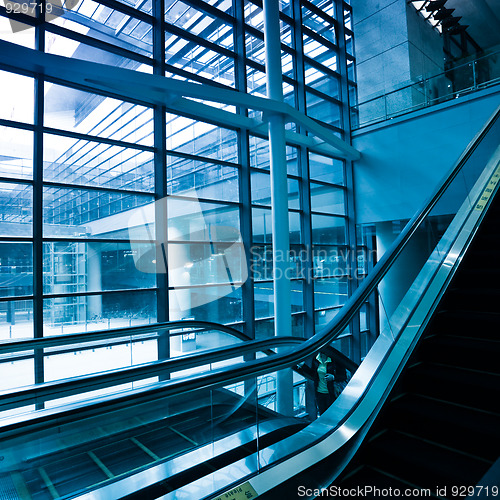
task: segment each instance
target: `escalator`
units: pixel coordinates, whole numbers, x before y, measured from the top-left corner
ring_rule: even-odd
[[[373,427],[356,457],[341,478],[335,482],[336,487],[347,488],[373,486],[380,490],[388,488],[429,490],[436,496],[461,496],[453,493],[469,492],[466,487],[475,487],[500,456],[500,342],[500,311],[499,307],[500,287],[498,264],[500,200],[495,200],[483,222],[455,277],[451,282],[421,340]],[[500,474],[497,478],[497,487],[500,482]]]
[[[421,211],[414,216],[332,321],[320,332],[307,339],[279,338],[248,342],[186,356],[21,389],[0,396],[0,410],[35,402],[40,406],[55,399],[84,392],[158,377],[156,382],[71,404],[41,408],[0,421],[2,456],[0,463],[0,485],[9,500],[40,498],[114,499],[207,499],[232,498],[241,493],[246,498],[314,498],[322,488],[371,486],[430,490],[432,497],[455,498],[469,494],[469,490],[455,491],[453,487],[477,485],[494,466],[499,454],[499,341],[497,335],[500,316],[496,305],[500,294],[497,260],[500,171],[500,110],[495,112]],[[385,304],[403,262],[414,256],[417,247],[421,263],[409,274],[393,311],[381,315],[377,340],[336,401],[320,418],[310,412],[307,419],[281,401],[273,408],[263,407],[260,389],[266,377],[275,382],[277,393],[294,379],[293,369],[308,361],[358,323],[369,301]],[[44,350],[65,339],[34,339],[15,349]],[[172,373],[190,368],[191,372],[171,378]],[[101,436],[95,436],[96,426],[107,429]],[[129,334],[115,331],[117,339]]]
[[[25,462],[24,467],[16,472],[15,479],[19,488],[32,500],[49,500],[70,495],[75,492],[93,488],[107,480],[119,478],[123,476],[160,463],[164,464],[193,450],[202,448],[211,442],[221,442],[229,436],[241,435],[233,447],[228,446],[224,453],[199,467],[195,474],[202,475],[222,465],[256,452],[256,440],[254,435],[250,432],[255,424],[255,411],[230,391],[219,390],[213,392],[210,401],[199,399],[196,408],[184,401],[178,403],[159,400],[155,403],[157,413],[164,416],[149,421],[136,414],[129,422],[119,421],[119,428],[111,429],[109,425],[96,426],[93,437],[72,445],[69,441],[64,449],[38,456]],[[280,419],[279,423],[265,422],[275,417],[271,411],[262,408],[260,413],[261,427],[260,440],[271,444],[297,431],[307,423],[297,419]],[[155,491],[170,492],[186,481],[186,471],[181,471],[155,487]],[[207,421],[213,423],[207,433]],[[153,494],[142,491],[142,495]]]

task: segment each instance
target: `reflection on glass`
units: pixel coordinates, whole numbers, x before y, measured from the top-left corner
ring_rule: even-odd
[[[0,144],[1,148],[0,163],[0,176],[10,178],[27,179],[31,179],[33,175],[33,132],[9,127],[0,126]]]
[[[0,183],[0,236],[8,236],[6,237],[19,236],[26,237],[32,235],[32,215],[33,211],[32,198],[32,187],[28,185],[11,183]]]
[[[175,68],[181,69],[227,86],[234,87],[235,83],[234,59],[203,46],[184,39],[176,35],[167,33],[166,37],[165,52],[165,59],[167,63]]]
[[[25,359],[23,360],[19,360],[8,362],[0,362],[0,390],[6,390],[34,384],[34,363],[33,359]],[[2,413],[2,417],[6,415]]]
[[[48,298],[44,300],[44,329],[45,335],[57,335],[127,327],[148,324],[156,322],[156,291],[138,291],[131,293],[113,293],[89,295],[77,295],[64,297]]]
[[[310,92],[306,92],[306,98],[307,114],[311,117],[323,122],[341,128],[341,116],[340,105],[332,102],[327,101],[323,98],[315,95]]]
[[[317,215],[313,214],[311,218],[312,224],[312,236],[314,244],[345,244],[345,218],[322,215]]]
[[[132,249],[130,243],[98,242],[46,242],[44,246],[44,293],[51,294],[72,293],[92,291],[123,290],[139,288],[150,288],[156,285],[155,274],[141,272],[134,263],[151,248],[147,244],[135,243]]]
[[[271,185],[270,175],[265,172],[252,171],[251,175],[252,195],[252,203],[262,205],[271,206]],[[300,209],[299,186],[299,180],[288,178],[287,182],[288,184],[288,207],[294,209]]]
[[[341,215],[345,214],[344,197],[344,192],[342,189],[333,187],[326,185],[310,182],[311,196],[311,209],[316,212],[321,212],[330,214]]]
[[[80,34],[84,34],[95,39],[112,44],[121,48],[147,56],[152,56],[152,28],[150,24],[132,17],[91,0],[83,0],[70,10],[61,10],[54,8],[50,14],[47,9],[46,18],[50,23]]]
[[[237,132],[203,122],[197,121],[184,117],[171,114],[167,114],[167,149],[178,152],[190,154],[221,161],[226,161],[236,163],[238,157],[237,150]]]
[[[213,164],[191,159],[179,158],[172,156],[167,156],[167,184],[168,194],[189,194],[189,191],[195,189],[199,197],[223,201],[234,201],[239,199],[238,169],[227,165]]]
[[[152,191],[154,187],[154,176],[153,153],[130,148],[124,148],[102,143],[44,134],[44,177],[46,181],[52,181],[60,183],[126,189],[138,191]]]
[[[128,222],[134,208],[148,204],[153,201],[153,197],[145,195],[134,195],[122,193],[65,188],[56,188],[46,187],[44,191],[43,203],[44,227],[44,237],[68,237],[87,238],[94,237],[110,239],[128,239]]]
[[[237,322],[242,321],[242,299],[241,288],[233,285],[226,285],[222,286],[204,286],[174,289],[169,292],[170,310],[170,320],[190,319],[220,323]]]
[[[344,304],[348,296],[348,283],[347,278],[324,278],[320,279],[315,279],[314,282],[315,307],[318,309],[323,309]]]
[[[33,337],[33,304],[31,300],[6,300],[0,302],[0,340],[15,338],[17,339]]]
[[[165,21],[175,26],[200,37],[201,40],[207,40],[230,50],[233,50],[233,38],[232,27],[220,19],[217,19],[203,10],[201,5],[199,10],[190,5],[179,0],[173,1],[171,0],[166,2],[165,9]]]
[[[157,340],[131,342],[131,337],[115,339],[105,346],[100,347],[95,345],[81,345],[79,349],[68,353],[50,354],[50,349],[44,357],[45,382],[72,377],[76,377],[94,373],[126,367],[157,360]],[[112,387],[113,392],[117,389]]]
[[[344,184],[344,168],[343,161],[323,156],[313,153],[309,153],[309,171],[311,179],[340,185]]]
[[[33,260],[32,243],[0,242],[0,297],[31,295],[33,291]]]
[[[71,58],[93,62],[150,73],[152,73],[152,66],[146,65],[132,59],[77,41],[70,38],[58,35],[48,32],[46,34],[46,52],[53,54]],[[73,26],[76,31],[77,26]]]
[[[150,146],[153,146],[153,114],[152,109],[106,97],[46,82],[45,89],[44,122],[45,126],[74,132]]]

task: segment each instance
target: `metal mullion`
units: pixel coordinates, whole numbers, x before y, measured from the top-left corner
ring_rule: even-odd
[[[264,42],[264,36],[263,32],[262,32],[256,28],[247,24],[245,24],[245,32],[256,38],[260,41]],[[287,45],[283,42],[281,42],[281,50],[282,50],[293,55],[294,51],[294,48]],[[293,29],[292,25],[290,28]]]
[[[44,22],[44,21],[21,12],[19,13],[8,13],[4,6],[0,6],[0,16],[7,18],[13,21],[21,22],[22,23],[36,28],[38,26]]]
[[[209,289],[219,287],[235,286],[242,287],[243,283],[242,281],[237,280],[233,281],[228,281],[217,283],[193,284],[187,285],[183,285],[169,286],[168,289],[169,291],[176,290],[180,290],[203,289]]]
[[[255,339],[255,302],[252,271],[251,261],[253,229],[252,224],[251,187],[249,130],[240,130],[238,134],[239,145],[238,150],[238,160],[242,167],[239,171],[240,214],[240,225],[245,254],[247,257],[245,263],[247,271],[247,278],[243,284],[242,289],[243,311],[244,331],[250,338]],[[245,10],[244,0],[234,0],[236,23],[234,31],[234,40],[237,56],[235,63],[237,90],[247,93],[246,63],[246,37],[247,27],[245,23],[244,8]],[[248,116],[248,110],[238,109],[238,113]],[[252,387],[246,387],[246,393],[250,393]]]
[[[149,28],[142,38],[135,37],[130,34],[125,34],[122,29],[121,33],[116,30],[107,26],[107,20],[100,22],[74,11],[70,10],[65,13],[65,19],[96,33],[105,39],[95,38],[103,42],[113,44],[113,41],[106,41],[106,39],[112,40],[114,39],[122,43],[135,46],[143,51],[148,52],[150,47],[144,39],[148,32],[151,31],[151,24],[147,23]],[[142,22],[134,18],[134,21],[138,22],[134,29]],[[127,23],[133,21],[129,19]]]
[[[341,215],[328,213],[316,211],[311,210],[311,215],[316,215],[332,217],[341,218],[345,220],[349,218],[348,217],[347,215]],[[333,245],[335,245],[334,243]]]
[[[163,244],[168,238],[168,213],[163,213],[167,208],[167,203],[155,204],[155,223],[156,239],[160,241],[162,245],[156,245],[156,261],[164,263],[164,272],[157,272],[157,287],[156,296],[157,322],[164,322],[169,320],[168,266],[168,253]],[[154,137],[155,152],[154,157],[155,195],[158,201],[164,199],[167,195],[167,159],[166,136],[166,106],[156,106],[153,111]],[[153,55],[155,62],[153,73],[164,78],[166,70],[165,55],[165,0],[153,0],[152,5],[154,19],[153,30]],[[170,331],[165,331],[160,333],[157,341],[158,359],[170,359]],[[170,378],[169,374],[159,378],[163,380]]]
[[[235,241],[219,241],[197,240],[175,240],[169,239],[167,244],[192,245],[204,245],[211,246],[215,245],[220,246],[231,246],[235,244]]]
[[[193,80],[206,85],[224,89],[233,88],[219,82],[213,81],[206,78],[202,76],[177,67],[167,63],[165,63],[165,70],[173,74],[184,77],[188,80]]]
[[[140,117],[144,120],[135,128],[134,132],[148,123],[147,115],[145,121],[143,115],[145,115],[150,108],[143,109],[137,116],[127,117],[132,109],[132,107],[123,114],[115,113],[122,104],[129,104],[125,101],[121,100],[121,101],[112,113],[116,115],[115,116],[110,123],[105,123],[110,115],[108,115],[100,120],[98,124],[94,125],[88,133],[83,133],[84,136],[101,138],[101,136],[96,133],[92,134],[93,131],[101,126],[105,128],[109,128],[117,124],[119,125],[113,133],[117,133],[130,126],[130,125],[134,126],[134,121]],[[137,144],[121,139],[113,139],[105,137],[101,139],[109,139],[113,141],[123,142],[125,144]],[[123,118],[127,119],[126,123],[120,124],[120,123]],[[144,136],[137,141],[143,140],[147,136]],[[97,97],[101,97],[98,94]]]
[[[34,297],[34,295],[27,295],[25,296],[10,296],[0,297],[0,303],[4,302],[21,301],[33,301]],[[2,240],[3,242],[3,237]]]
[[[308,161],[308,151],[303,147],[298,147],[299,175],[301,184],[300,195],[302,242],[301,246],[306,249],[306,260],[301,262],[302,272],[306,274],[306,279],[302,279],[303,283],[304,332],[306,337],[312,336],[314,332],[314,284],[311,278],[313,272],[312,247],[311,197],[310,193]],[[297,82],[296,93],[296,105],[300,111],[306,114],[305,69],[305,56],[303,48],[303,32],[301,0],[292,0],[292,8],[294,23],[292,27],[293,31],[293,44],[296,54],[294,71]],[[307,131],[300,125],[297,132],[304,135]]]
[[[342,103],[341,112],[342,128],[345,130],[344,137],[349,146],[351,143],[351,132],[350,115],[348,74],[345,35],[344,6],[343,0],[335,0],[336,16],[339,22],[338,38],[339,49],[338,53],[339,61],[339,68],[341,76],[340,87],[340,94]],[[346,189],[345,193],[346,227],[346,234],[347,242],[351,250],[348,265],[350,272],[348,283],[348,293],[351,297],[357,287],[357,283],[355,279],[355,272],[357,268],[357,262],[356,255],[357,251],[355,219],[355,205],[353,191],[354,181],[353,162],[349,160],[345,160],[345,170]],[[360,321],[358,313],[351,322],[352,339],[350,356],[355,362],[360,363],[361,359],[361,344]]]
[[[32,186],[34,182],[32,179],[26,179],[6,177],[0,176],[0,182],[5,183],[14,184],[18,184],[23,185],[23,184]]]
[[[0,119],[0,126],[4,126],[6,127],[25,130],[29,131],[33,131],[35,130],[35,126],[31,124],[27,124],[19,122],[17,122],[5,119]],[[24,75],[22,76],[27,76],[32,77],[32,75]],[[8,72],[12,73],[14,72],[10,71]]]
[[[240,201],[224,201],[205,198],[201,197],[197,198],[189,197],[182,195],[174,194],[170,194],[169,197],[170,198],[186,201],[197,201],[201,203],[213,204],[217,205],[226,206],[231,206],[236,207],[240,205]]]
[[[345,191],[347,188],[343,185],[332,183],[327,181],[312,179],[310,181],[312,185],[313,184],[321,185],[325,187],[334,187]]]
[[[113,0],[99,0],[98,3],[129,16],[136,19],[143,21],[151,25],[154,21],[154,17],[151,15],[127,5],[127,4]]]
[[[50,181],[44,181],[44,187],[49,187],[61,189],[69,189],[74,190],[78,189],[86,191],[97,191],[105,193],[110,193],[130,195],[139,196],[147,196],[152,197],[154,196],[154,192],[132,190],[115,188],[111,188],[99,186],[83,185],[71,183],[67,183]]]
[[[306,7],[308,9],[312,12],[331,24],[332,24],[335,30],[337,36],[337,21],[335,18],[324,12],[318,7],[309,1],[307,0],[303,0],[302,2],[302,6]]]
[[[1,236],[1,241],[4,242],[12,242],[29,243],[33,243],[33,237],[29,237],[21,236],[18,237],[14,236]]]
[[[234,163],[227,161],[201,156],[197,156],[189,153],[177,152],[173,150],[166,150],[166,156],[174,156],[180,158],[207,163],[212,163],[210,164],[232,167],[237,168],[241,168],[241,163]]]
[[[43,131],[48,134],[72,138],[92,142],[96,142],[108,145],[148,152],[154,152],[154,147],[132,143],[120,140],[107,138],[86,134],[47,127],[43,127]]]
[[[308,85],[306,85],[306,92],[314,95],[325,101],[327,101],[333,104],[339,105],[341,108],[343,104],[342,100],[340,100],[334,97],[329,96],[318,90],[313,88]]]
[[[179,116],[191,119],[191,120],[208,124],[213,125],[218,128],[224,129],[225,130],[236,131],[238,130],[237,126],[233,125],[227,125],[219,122],[215,120],[210,120],[207,118],[203,118],[201,121],[198,116],[192,112],[182,111],[182,113],[178,111],[175,107],[171,107],[167,105],[166,110],[169,114],[179,117]],[[200,156],[199,158],[208,158]],[[230,87],[225,87],[226,90]],[[191,125],[189,125],[184,128],[187,128]],[[208,159],[209,162],[213,160]],[[190,102],[196,102],[195,100]],[[237,105],[238,108],[241,105]]]
[[[156,243],[156,240],[137,240],[127,239],[93,238],[79,239],[75,237],[43,237],[43,243],[59,243],[57,242],[66,243],[103,243],[124,244],[135,243],[139,244]]]
[[[340,82],[341,75],[336,71],[335,71],[312,58],[311,57],[304,54],[303,56],[304,60],[308,65],[313,67],[319,71],[338,80]]]
[[[153,59],[149,57],[122,48],[107,42],[102,41],[98,39],[86,36],[59,26],[51,24],[47,24],[47,31],[54,34],[62,36],[81,43],[87,45],[127,58],[142,64],[153,65]]]
[[[303,35],[304,34],[313,39],[322,45],[338,54],[339,49],[338,45],[328,40],[315,32],[309,28],[305,26],[302,26],[303,31]]]
[[[205,48],[213,51],[225,56],[229,58],[234,58],[235,53],[232,51],[222,46],[217,45],[217,44],[176,26],[165,22],[165,29],[168,33],[172,34],[189,43],[193,43],[196,46],[201,46]],[[183,46],[182,50],[186,49]]]
[[[78,163],[83,160],[86,165],[94,161],[95,163],[91,170],[93,177],[89,178],[89,185],[101,176],[110,172],[114,169],[121,166],[131,160],[136,158],[144,151],[135,150],[131,157],[124,160],[119,160],[114,164],[108,168],[102,166],[120,157],[121,153],[120,151],[113,152],[110,148],[114,147],[106,143],[107,147],[102,151],[96,152],[94,148],[86,152],[81,152],[87,145],[83,145],[67,158],[71,159],[71,163],[64,163],[67,168],[72,170],[73,175],[78,175],[85,166]],[[124,189],[127,189],[127,185],[132,184],[137,181],[132,180],[125,183]],[[108,152],[111,153],[109,157],[102,159],[98,158]],[[149,162],[145,161],[138,165],[138,169],[142,168]],[[126,174],[121,174],[116,176],[115,180],[119,179]],[[59,161],[64,154],[56,158],[55,162]],[[105,144],[97,142],[98,145]],[[131,150],[133,148],[125,148]]]
[[[44,78],[47,83],[52,83],[57,85],[67,87],[89,93],[92,93],[99,96],[112,98],[124,102],[145,107],[152,108],[152,106],[150,102],[140,100],[140,98],[132,98],[127,96],[126,98],[119,94],[101,89],[97,90],[90,85],[85,85],[71,81],[67,81],[61,76],[57,77],[52,76]],[[33,71],[30,75],[36,75]],[[151,59],[149,65],[153,64]]]
[[[222,20],[228,24],[234,25],[235,21],[235,18],[229,14],[205,2],[198,0],[183,0],[183,4],[184,3],[198,10],[206,13],[211,16],[216,17]]]
[[[143,292],[153,292],[157,291],[157,287],[150,288],[135,288],[129,289],[107,290],[94,291],[78,292],[73,292],[50,294],[45,294],[44,299],[64,298],[79,297],[83,297],[103,295],[118,294],[134,293]]]
[[[44,337],[43,327],[44,323],[43,318],[43,200],[43,129],[44,107],[44,81],[42,75],[38,74],[35,78],[34,113],[34,124],[35,128],[33,150],[33,287],[33,335],[35,339]],[[34,383],[43,383],[45,379],[44,372],[44,360],[43,349],[35,349],[34,354]],[[46,22],[36,27],[35,34],[35,47],[40,52],[45,52],[45,30]],[[37,20],[43,21],[42,7],[46,4],[42,2],[37,10]],[[44,403],[36,403],[36,410],[44,407]]]

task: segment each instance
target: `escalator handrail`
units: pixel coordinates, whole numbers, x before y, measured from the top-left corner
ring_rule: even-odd
[[[143,335],[145,334],[184,328],[190,328],[204,330],[217,330],[231,335],[243,341],[248,341],[252,339],[249,336],[242,332],[228,325],[219,324],[212,322],[193,320],[179,320],[132,327],[125,327],[113,329],[53,336],[41,338],[29,339],[8,339],[0,341],[0,354],[10,354],[14,352],[55,347],[65,345],[76,344],[80,344],[122,337]]]
[[[251,341],[225,347],[206,350],[164,360],[145,363],[87,375],[25,386],[0,392],[0,408],[4,410],[14,407],[42,402],[56,395],[60,398],[77,393],[94,390],[156,376],[165,376],[172,372],[189,369],[216,362],[223,361],[249,353],[263,352],[274,355],[273,349],[300,344],[306,340],[299,337],[273,337],[268,339]],[[5,430],[0,425],[0,431]]]
[[[309,358],[323,347],[337,338],[345,329],[384,277],[394,262],[403,251],[406,245],[455,179],[465,164],[500,116],[499,106],[483,127],[469,144],[457,162],[436,191],[425,204],[423,209],[412,218],[354,293],[346,302],[335,317],[319,332],[307,340],[297,349],[256,360],[248,361],[190,377],[159,382],[152,387],[144,388],[129,392],[125,395],[117,395],[112,399],[91,403],[95,409],[101,409],[126,399],[129,405],[135,401],[158,396],[165,397],[174,396],[200,389],[208,389],[227,385],[270,372],[295,366],[298,363]],[[36,420],[38,415],[34,414],[31,419]],[[92,405],[87,405],[87,409]]]

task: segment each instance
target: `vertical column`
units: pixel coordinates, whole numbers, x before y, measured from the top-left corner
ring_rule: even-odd
[[[43,214],[43,126],[44,104],[44,83],[42,75],[36,75],[35,81],[34,118],[35,131],[34,140],[34,154],[33,159],[34,163],[33,182],[33,263],[34,295],[34,338],[43,338],[43,332]],[[43,349],[36,349],[34,353],[34,377],[35,383],[44,383],[44,358]],[[43,53],[45,46],[45,31],[42,22],[36,27],[35,38],[35,45],[37,50]],[[37,19],[43,21],[44,3],[39,3],[37,14]],[[36,403],[37,410],[43,408],[43,403]]]
[[[300,193],[300,204],[302,212],[301,230],[305,252],[300,253],[306,257],[301,260],[301,267],[305,275],[303,287],[305,316],[304,321],[304,331],[307,338],[315,334],[315,321],[313,249],[312,234],[311,205],[308,152],[306,148],[299,147],[299,174],[301,178]],[[296,56],[295,65],[295,77],[298,85],[296,99],[298,109],[305,114],[307,113],[305,86],[305,69],[303,44],[301,0],[293,0],[292,4],[294,25],[293,32],[294,47]],[[314,385],[309,379],[306,383],[306,412],[314,419],[317,414]],[[306,135],[306,131],[302,125],[296,132]]]
[[[157,246],[156,263],[163,262],[165,266],[159,265],[157,276],[157,320],[161,323],[169,320],[168,275],[167,256],[167,240],[168,222],[167,205],[166,201],[155,205],[155,226]],[[154,159],[155,193],[157,201],[163,199],[167,196],[166,153],[166,110],[164,106],[154,106],[154,135],[155,155]],[[153,32],[153,53],[155,64],[153,71],[155,75],[165,76],[165,58],[164,54],[165,48],[164,11],[165,7],[164,0],[153,0],[152,6],[154,19]],[[170,346],[169,331],[164,331],[158,338],[158,359],[168,359],[170,355]]]
[[[340,99],[342,103],[341,116],[344,139],[348,144],[351,144],[350,105],[349,100],[349,89],[347,65],[346,45],[344,11],[344,4],[343,0],[335,0],[337,38],[339,50],[338,55],[339,59],[340,87]],[[348,256],[348,294],[351,295],[357,287],[357,252],[355,218],[355,212],[353,188],[354,183],[353,172],[353,162],[350,160],[345,160],[345,167],[346,195],[345,197],[347,221],[346,234],[346,238],[349,249]],[[359,364],[361,356],[360,327],[359,315],[352,320],[350,327],[351,331],[352,339],[350,351],[350,357]]]
[[[248,278],[242,286],[242,298],[244,331],[250,338],[255,339],[255,308],[251,261],[253,236],[252,225],[250,161],[249,140],[249,132],[241,129],[238,133],[238,157],[241,168],[239,172],[240,214],[240,227],[246,258],[242,265],[246,266]],[[236,56],[235,67],[237,91],[247,92],[246,63],[245,64],[246,52],[244,22],[244,0],[234,0],[235,17],[234,32]],[[246,379],[244,383],[244,392],[247,399],[252,402],[257,400],[257,395],[255,379]],[[255,354],[249,353],[244,356],[245,361],[255,359]],[[249,111],[238,107],[238,113],[247,116]]]
[[[275,325],[275,335],[291,335],[291,300],[289,250],[288,191],[287,182],[286,147],[284,117],[280,114],[271,114],[268,120],[270,152],[271,189],[273,252]],[[279,19],[279,0],[263,0],[264,18],[264,29],[267,87],[267,95],[271,99],[283,102],[280,30]],[[277,411],[289,416],[293,410],[293,381],[291,369],[278,372],[277,387]]]

